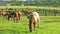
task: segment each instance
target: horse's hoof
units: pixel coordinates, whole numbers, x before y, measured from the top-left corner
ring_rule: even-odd
[[[31,30],[30,32],[32,32]]]

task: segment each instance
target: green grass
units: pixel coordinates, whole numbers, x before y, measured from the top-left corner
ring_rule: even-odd
[[[41,17],[41,22],[39,28],[37,24],[36,25],[36,30],[34,31],[33,29],[33,32],[29,32],[29,22],[27,21],[29,21],[26,16],[21,16],[21,21],[20,19],[19,23],[15,23],[12,21],[7,21],[7,19],[5,18],[3,19],[0,15],[0,34],[60,34],[60,16],[41,16],[40,19]]]

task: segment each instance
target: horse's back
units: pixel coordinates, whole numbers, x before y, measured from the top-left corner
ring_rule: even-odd
[[[23,13],[19,11],[18,13],[20,17],[22,14]]]
[[[36,12],[31,12],[33,13],[30,13],[29,18],[30,20],[33,14],[34,16],[34,18],[36,22],[40,19],[39,16],[40,15]]]

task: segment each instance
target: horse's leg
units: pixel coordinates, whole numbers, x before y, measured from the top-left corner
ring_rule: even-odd
[[[34,23],[34,31],[35,29],[35,24],[37,23]]]
[[[10,20],[11,16],[10,15],[6,16],[8,17],[8,22]]]
[[[30,32],[32,32],[32,23],[30,23],[29,26]]]
[[[11,16],[11,20],[12,22],[12,18]]]
[[[15,24],[15,17],[13,19]]]
[[[16,17],[16,23],[18,23],[19,17]]]
[[[13,17],[11,17],[11,22],[13,19]]]
[[[8,17],[8,22],[10,18],[11,17]]]
[[[4,16],[2,12],[2,14],[4,20]]]
[[[18,18],[16,18],[16,22],[18,23]]]
[[[4,16],[3,14],[3,18],[4,20]]]
[[[20,17],[19,15],[19,19],[20,21]]]

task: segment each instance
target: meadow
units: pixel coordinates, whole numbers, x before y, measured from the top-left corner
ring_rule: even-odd
[[[13,19],[12,21],[7,21],[7,19],[5,17],[4,20],[2,16],[0,16],[0,34],[60,34],[60,16],[40,16],[40,20],[41,20],[39,28],[37,24],[36,25],[36,30],[34,31],[33,29],[33,32],[29,32],[29,21],[27,17],[25,16],[21,16],[21,21],[20,19],[19,23],[14,23]]]

